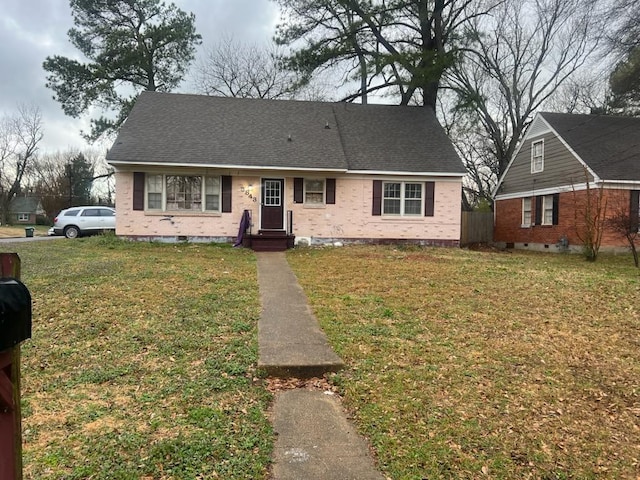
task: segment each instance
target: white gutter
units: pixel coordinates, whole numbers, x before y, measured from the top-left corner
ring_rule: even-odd
[[[362,170],[347,170],[346,174],[347,173],[351,174],[370,175],[381,175],[408,176],[418,176],[441,177],[463,177],[467,175],[467,173],[462,173],[458,172],[454,173],[446,172],[420,172],[398,171],[384,171]]]
[[[329,172],[347,173],[347,169],[315,168],[291,167],[263,166],[233,165],[229,164],[220,165],[216,164],[191,164],[167,162],[146,162],[124,161],[107,161],[110,165],[135,166],[173,167],[196,168],[215,168],[233,170],[261,170],[296,171]]]
[[[464,177],[467,173],[433,172],[386,171],[360,170],[336,169],[326,168],[317,168],[295,167],[291,166],[287,167],[270,166],[266,165],[262,166],[256,166],[223,164],[189,164],[173,162],[143,162],[106,160],[110,165],[119,166],[142,166],[165,167],[204,168],[215,168],[233,170],[265,170],[288,171],[327,172],[332,172],[358,175],[405,176],[453,177]]]

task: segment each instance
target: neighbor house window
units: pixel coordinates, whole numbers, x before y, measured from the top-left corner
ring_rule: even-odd
[[[396,182],[383,182],[383,192],[382,215],[421,215],[423,202],[423,183]]]
[[[529,197],[522,199],[522,226],[530,226],[532,223],[532,199]]]
[[[535,225],[558,225],[559,217],[559,194],[554,194],[550,195],[535,196]]]
[[[544,140],[540,140],[532,143],[531,148],[531,173],[538,173],[543,171],[544,167]]]
[[[640,232],[640,190],[630,190],[630,230]]]
[[[19,213],[17,216],[17,220],[21,222],[28,222],[30,219],[30,215],[27,213]]]
[[[542,202],[542,225],[553,225],[553,217],[554,199],[554,195],[544,195]]]
[[[194,212],[211,211],[220,212],[221,190],[221,184],[220,177],[173,175],[153,175],[147,174],[146,188],[147,210],[155,210],[181,212],[181,211]]]
[[[324,204],[325,200],[325,179],[304,179],[304,203],[314,205],[320,205]]]

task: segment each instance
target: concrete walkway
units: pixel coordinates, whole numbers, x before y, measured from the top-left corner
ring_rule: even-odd
[[[273,408],[273,425],[277,436],[274,453],[272,480],[385,480],[384,476],[376,470],[366,442],[359,436],[348,420],[338,398],[325,392],[299,389],[277,393]],[[285,254],[281,252],[258,252],[258,279],[263,310],[259,323],[259,366],[267,371],[271,376],[288,377],[303,377],[320,376],[327,372],[338,371],[343,365],[342,360],[333,352],[309,307],[305,296],[286,260]]]
[[[284,252],[256,252],[258,267],[258,277],[262,307],[262,314],[259,323],[259,359],[258,366],[266,370],[270,376],[307,378],[322,375],[327,372],[334,372],[342,368],[343,362],[334,352],[328,344],[325,334],[320,328],[308,305],[306,296],[297,281],[286,260]]]

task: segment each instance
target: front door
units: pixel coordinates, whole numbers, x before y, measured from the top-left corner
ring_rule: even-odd
[[[264,230],[284,230],[284,207],[283,203],[284,183],[284,179],[263,179],[261,191],[261,228]]]

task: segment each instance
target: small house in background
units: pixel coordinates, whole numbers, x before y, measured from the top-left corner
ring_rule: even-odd
[[[627,249],[627,241],[611,220],[615,217],[625,217],[629,222],[629,228],[638,228],[638,220],[640,185],[640,118],[556,113],[538,113],[528,129],[520,146],[498,183],[495,195],[495,216],[494,241],[506,247],[553,251],[581,250],[588,216],[594,218],[599,211],[603,219],[601,251]]]
[[[432,110],[419,107],[212,97],[196,95],[143,92],[106,157],[116,171],[117,235],[133,239],[168,241],[235,241],[247,227],[245,244],[257,249],[282,249],[295,243],[318,244],[341,242],[398,242],[432,245],[459,246],[460,236],[461,190],[465,169]]]
[[[29,224],[34,225],[37,223],[38,219],[44,217],[46,213],[42,206],[41,199],[36,196],[17,196],[10,202],[9,211],[9,222],[16,224]]]

